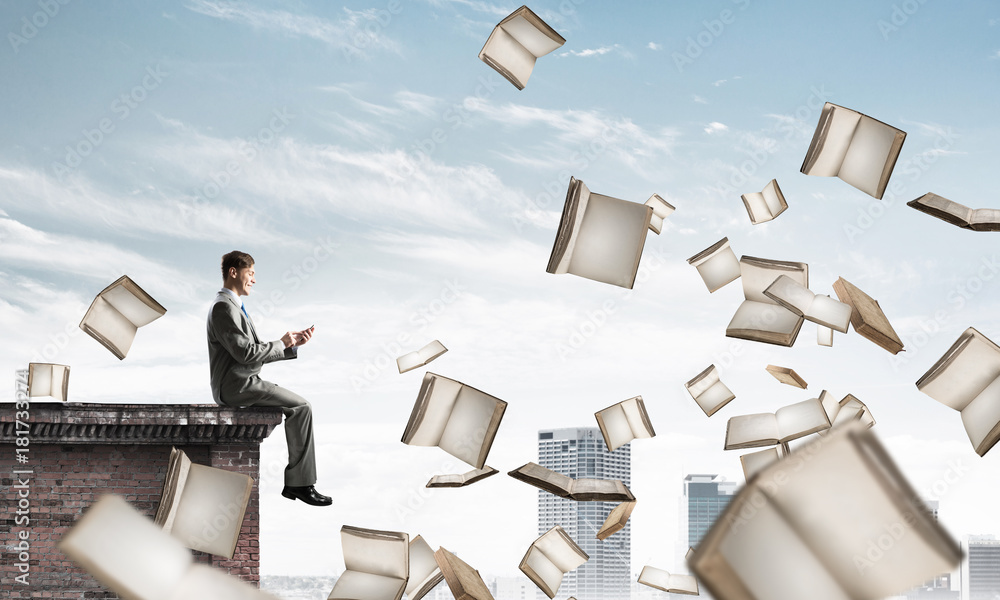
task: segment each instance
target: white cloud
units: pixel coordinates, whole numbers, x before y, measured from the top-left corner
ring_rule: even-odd
[[[725,84],[728,81],[725,79],[721,79],[713,82],[712,85],[716,87],[719,87]]]
[[[705,133],[712,134],[721,133],[726,131],[730,128],[728,126],[722,123],[718,122],[712,122],[707,125],[704,129]]]
[[[618,44],[615,44],[611,46],[603,46],[591,49],[586,49],[579,51],[573,50],[562,52],[558,56],[571,56],[584,57],[599,56],[615,52],[619,53],[627,57],[632,56],[623,47]]]
[[[698,95],[693,95],[692,98],[695,103],[703,104],[707,104],[708,103],[706,99]]]
[[[649,42],[646,47],[651,50],[657,51],[662,49],[664,45],[653,42]]]
[[[1000,59],[1000,50],[998,50],[988,58],[992,59],[990,60],[996,60]]]
[[[511,9],[490,3],[476,0],[427,0],[429,4],[436,6],[440,6],[448,4],[455,4],[469,7],[476,11],[501,17],[505,17],[511,13]]]

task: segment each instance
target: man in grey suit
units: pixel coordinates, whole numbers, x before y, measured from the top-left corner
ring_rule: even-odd
[[[222,257],[223,288],[219,292],[209,312],[207,328],[212,393],[216,404],[234,407],[257,406],[279,406],[284,413],[289,462],[285,470],[283,496],[294,500],[298,499],[311,505],[325,506],[333,503],[331,498],[315,491],[316,469],[311,405],[302,397],[273,383],[260,379],[259,373],[263,365],[270,362],[297,358],[297,349],[311,338],[314,328],[286,333],[277,341],[261,342],[239,297],[248,295],[255,281],[254,260],[248,253],[233,251]]]

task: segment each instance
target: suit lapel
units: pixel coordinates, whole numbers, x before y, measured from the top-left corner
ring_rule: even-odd
[[[242,319],[246,322],[248,326],[255,343],[259,344],[260,342],[256,332],[252,321],[249,317],[247,313],[244,313],[242,305],[240,302],[233,298],[231,294],[223,292],[219,294],[223,296],[236,307],[240,314]]]

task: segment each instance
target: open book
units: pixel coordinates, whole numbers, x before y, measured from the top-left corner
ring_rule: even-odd
[[[189,550],[118,496],[105,495],[87,509],[83,515],[61,539],[58,548],[95,578],[99,583],[125,600],[183,600],[202,599],[225,600],[278,600],[272,596],[220,570],[194,562]]]
[[[252,489],[253,479],[245,474],[193,463],[182,450],[172,447],[160,500],[154,522],[189,548],[228,558],[233,557]]]
[[[549,53],[562,46],[567,41],[548,25],[526,6],[522,6],[501,21],[494,29],[479,54],[479,58],[506,78],[520,90],[523,90],[533,70],[536,59]]]
[[[808,266],[804,263],[773,260],[744,256],[740,260],[740,268],[745,300],[740,306],[726,329],[726,336],[784,346],[792,346],[805,318],[785,308],[763,293],[779,276],[786,275],[808,289]]]
[[[780,408],[774,413],[763,413],[735,416],[729,419],[726,433],[725,450],[761,447],[785,443],[831,427],[831,423],[821,402],[817,397]]]
[[[637,396],[618,403],[595,413],[595,415],[609,452],[611,452],[635,439],[656,437],[641,396]]]
[[[622,502],[612,509],[599,530],[596,535],[597,539],[602,541],[621,530],[625,527],[630,516],[637,502],[637,500]]]
[[[664,220],[677,209],[657,194],[653,194],[646,202],[645,204],[653,209],[653,213],[651,219],[649,227],[654,233],[659,234],[661,233]]]
[[[574,479],[543,467],[535,463],[530,462],[508,473],[509,476],[564,498],[568,498],[577,501],[606,501],[617,502],[632,501],[636,499],[622,481],[618,480],[586,479]]]
[[[687,259],[692,266],[696,267],[705,284],[711,293],[723,287],[741,276],[740,264],[729,244],[728,238],[724,237],[718,242],[706,249]]]
[[[972,209],[963,205],[932,193],[928,193],[907,203],[908,206],[957,226],[976,231],[1000,231],[1000,209],[988,208]]]
[[[776,180],[772,179],[760,193],[743,194],[741,197],[752,223],[757,224],[772,220],[786,210],[788,206]]]
[[[856,188],[878,199],[882,197],[906,136],[905,132],[853,110],[826,102],[800,171],[807,175],[837,177]]]
[[[417,351],[408,353],[401,356],[396,359],[398,371],[401,374],[425,365],[448,351],[439,340],[434,340]]]
[[[130,348],[138,328],[148,324],[165,314],[166,310],[126,275],[120,278],[99,293],[89,308],[80,324],[80,328],[107,348],[120,359],[124,359]]]
[[[767,365],[764,369],[768,372],[780,382],[789,385],[802,389],[807,389],[807,382],[792,369],[785,367],[771,365]]]
[[[431,478],[426,485],[427,488],[462,487],[469,485],[496,474],[499,470],[485,465],[483,469],[475,469],[462,474],[450,474],[436,475]]]
[[[557,234],[546,271],[555,274],[570,273],[581,277],[632,289],[646,237],[654,210],[650,206],[592,193],[583,182],[571,177],[569,186]]]
[[[698,545],[688,563],[700,582],[717,600],[881,599],[895,596],[931,578],[954,569],[962,559],[961,547],[937,522],[872,431],[858,424],[837,428],[760,471],[728,505]]]
[[[669,593],[691,595],[699,595],[699,590],[698,583],[695,577],[691,575],[673,575],[666,571],[646,565],[643,568],[638,579],[638,583],[664,591]]]
[[[400,600],[405,590],[409,574],[409,537],[407,533],[374,530],[344,525],[341,529],[341,536],[345,569],[336,582],[327,600]]]
[[[482,579],[478,571],[444,548],[440,547],[433,555],[455,600],[494,600],[488,588]]]
[[[28,396],[32,398],[39,397],[49,397],[61,401],[66,401],[68,396],[68,380],[70,372],[70,367],[66,365],[43,363],[28,363]]]
[[[713,363],[707,368],[685,384],[686,389],[706,415],[710,417],[736,397],[721,380],[717,369]]]
[[[969,327],[948,350],[916,383],[917,389],[945,405],[960,412],[963,423],[977,455],[983,456],[995,445],[1000,437],[1000,347],[974,328]]]
[[[847,333],[852,310],[850,305],[832,299],[828,296],[814,293],[805,286],[786,275],[781,275],[764,291],[765,295],[797,315],[802,316],[807,320],[833,329],[842,333]]]
[[[851,323],[856,332],[890,352],[896,354],[903,349],[903,344],[894,330],[880,307],[878,302],[861,290],[841,277],[833,283],[833,287],[841,302],[852,306]]]
[[[745,480],[749,482],[755,474],[763,470],[763,469],[784,456],[784,450],[779,446],[774,447],[740,456],[741,465],[745,476]]]
[[[507,403],[481,391],[454,380],[427,371],[402,437],[402,443],[418,446],[436,446],[478,469],[483,469],[488,454],[505,410]]]
[[[867,407],[862,401],[850,394],[846,395],[843,399],[838,402],[828,393],[824,390],[820,395],[820,399],[832,424],[832,428],[838,427],[851,422],[858,422],[868,428],[875,426],[875,421]]]
[[[519,566],[520,570],[550,598],[554,598],[565,574],[575,569],[587,561],[589,557],[558,524],[533,542],[522,559]]]
[[[409,577],[405,589],[407,600],[418,600],[427,594],[439,583],[445,579],[435,559],[434,552],[421,535],[416,535],[409,543]]]

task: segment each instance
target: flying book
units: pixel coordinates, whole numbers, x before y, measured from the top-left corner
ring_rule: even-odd
[[[396,359],[398,371],[401,374],[425,365],[448,351],[438,340],[434,340],[419,350],[402,355]]]
[[[896,354],[903,349],[903,344],[894,330],[880,307],[878,302],[849,282],[841,277],[833,283],[833,287],[841,302],[852,306],[851,323],[856,332],[890,352]]]
[[[537,58],[545,55],[562,46],[566,40],[527,7],[522,6],[502,20],[494,29],[479,54],[480,59],[507,79],[519,89],[523,90],[532,72]]]
[[[533,542],[522,559],[519,566],[520,570],[546,594],[550,599],[554,598],[565,574],[575,569],[587,561],[589,557],[560,526],[556,525]]]
[[[774,413],[763,413],[735,416],[728,420],[724,450],[761,447],[782,444],[831,427],[831,423],[821,402],[817,397],[780,408]]]
[[[736,397],[721,380],[717,369],[713,363],[707,368],[685,384],[686,389],[706,415],[710,417]]]
[[[274,597],[218,569],[194,562],[190,551],[179,541],[166,533],[119,496],[105,495],[89,507],[58,543],[58,548],[96,579],[103,586],[125,600],[186,600],[194,598],[210,598],[224,600],[276,600]]]
[[[609,452],[611,452],[635,439],[656,437],[641,396],[637,396],[618,403],[595,413],[596,418]]]
[[[983,456],[1000,440],[1000,347],[974,328],[969,327],[948,350],[916,383],[917,389],[950,408],[959,411],[970,440],[978,455]]]
[[[700,542],[687,562],[701,583],[716,600],[880,599],[897,596],[921,583],[957,567],[962,559],[961,547],[935,519],[873,433],[859,424],[839,428],[814,440],[756,474],[729,504]]]
[[[482,579],[478,571],[444,548],[440,547],[433,555],[455,600],[494,600],[488,588]]]
[[[650,227],[653,210],[650,206],[592,193],[583,182],[571,177],[569,186],[557,234],[546,271],[553,274],[570,273],[588,279],[632,289],[647,233]]]
[[[817,324],[817,344],[822,346],[831,347],[833,346],[833,329],[822,325]]]
[[[805,286],[786,275],[781,275],[764,291],[765,295],[797,315],[802,316],[807,320],[833,329],[842,333],[847,333],[852,310],[850,305],[832,299],[828,296],[814,293]]]
[[[755,474],[761,471],[766,467],[784,456],[784,452],[779,445],[774,447],[740,456],[741,465],[745,476],[745,480],[749,482]]]
[[[637,500],[622,502],[612,509],[602,526],[596,535],[597,539],[602,541],[621,530],[625,527],[630,516],[637,502]]]
[[[402,437],[402,443],[417,446],[436,446],[478,469],[483,469],[488,454],[505,410],[507,403],[481,391],[454,380],[427,371],[424,376],[420,390]]]
[[[978,231],[1000,231],[1000,209],[986,208],[972,209],[963,205],[932,193],[928,193],[907,203],[908,206],[962,228]]]
[[[820,116],[818,124],[801,168],[802,174],[818,176],[837,177],[856,188],[878,199],[882,197],[906,136],[905,132],[853,110],[826,102]]]
[[[692,266],[696,267],[710,293],[723,287],[741,276],[740,264],[729,244],[728,238],[724,237],[718,242],[706,249],[687,259]]]
[[[772,179],[760,193],[743,194],[741,198],[749,215],[751,221],[754,225],[772,220],[786,210],[788,206],[776,180]]]
[[[789,385],[802,389],[807,389],[807,382],[792,369],[785,367],[772,365],[768,365],[764,368],[780,382]]]
[[[695,577],[691,575],[673,575],[666,571],[646,565],[643,568],[638,579],[638,583],[666,592],[670,593],[690,595],[699,595],[699,590],[698,583]]]
[[[421,535],[417,535],[409,543],[409,577],[405,589],[407,600],[418,600],[427,594],[439,583],[445,579],[435,559],[434,552]]]
[[[131,346],[138,328],[148,324],[165,314],[166,310],[126,275],[120,278],[99,293],[89,308],[80,324],[80,328],[107,348],[121,360],[125,358]]]
[[[805,318],[782,306],[763,293],[779,276],[786,275],[804,287],[808,288],[808,265],[804,263],[773,260],[744,256],[740,260],[740,268],[745,300],[739,307],[726,330],[726,336],[784,346],[793,346]]]
[[[649,227],[654,233],[659,234],[661,233],[664,220],[677,209],[657,194],[653,194],[646,202],[645,204],[653,209],[653,213],[651,219]]]
[[[327,600],[400,600],[406,587],[409,574],[409,537],[407,533],[373,530],[345,525],[340,528],[345,568],[337,580]]]
[[[828,393],[824,390],[820,395],[820,399],[832,424],[832,428],[856,421],[868,428],[875,426],[875,421],[867,407],[861,400],[850,394],[846,395],[843,399],[838,402]]]
[[[475,469],[462,474],[450,474],[436,475],[431,478],[426,485],[427,488],[464,487],[472,484],[498,473],[497,469],[485,465],[483,469]]]
[[[568,498],[577,501],[599,501],[622,502],[636,500],[624,483],[619,480],[587,479],[574,479],[543,467],[535,463],[530,462],[508,473],[509,476],[564,498]]]
[[[253,479],[245,474],[193,463],[182,450],[172,448],[170,454],[159,505],[154,520],[165,531],[191,549],[229,558],[233,557],[252,489]]]
[[[70,367],[66,365],[43,363],[28,363],[28,396],[32,398],[41,397],[49,397],[61,401],[66,401],[68,396],[68,381],[70,373]]]

